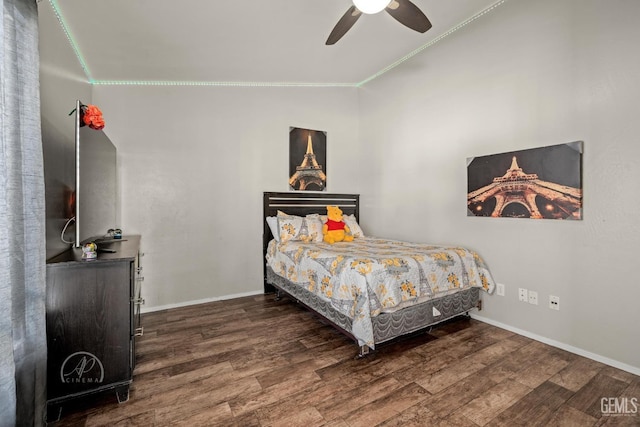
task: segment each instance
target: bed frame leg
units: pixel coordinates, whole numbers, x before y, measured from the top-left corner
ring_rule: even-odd
[[[281,294],[279,289],[276,289],[274,299],[276,301],[280,301],[281,299]]]
[[[355,359],[361,359],[368,355],[370,351],[370,349],[368,346],[364,345],[359,347],[359,352],[356,356]]]

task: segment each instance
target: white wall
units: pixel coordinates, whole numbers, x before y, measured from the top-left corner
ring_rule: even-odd
[[[262,191],[288,191],[289,126],[327,131],[327,187],[329,192],[358,192],[363,184],[353,166],[358,163],[357,94],[356,88],[232,87],[109,87],[95,86],[93,101],[103,109],[111,140],[117,145],[121,184],[122,229],[125,234],[141,234],[143,238],[144,296],[148,310],[242,294],[261,292],[263,287],[262,218]]]
[[[428,242],[463,244],[477,250],[488,263],[496,280],[506,285],[506,297],[485,297],[481,317],[627,364],[640,370],[639,312],[640,288],[636,279],[637,245],[640,241],[638,184],[640,180],[640,155],[638,114],[640,62],[638,53],[640,2],[633,0],[544,0],[538,1],[511,0],[368,85],[360,92],[360,138],[373,147],[368,158],[376,166],[370,182],[362,188],[363,200],[372,207],[363,212],[364,228],[384,236]],[[584,140],[583,175],[584,197],[584,221],[475,218],[466,216],[466,158],[575,141]],[[539,306],[518,302],[517,289],[521,287],[539,292]],[[547,309],[549,293],[561,297],[560,312]]]

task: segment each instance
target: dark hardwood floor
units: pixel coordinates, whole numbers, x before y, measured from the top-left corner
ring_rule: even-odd
[[[138,341],[137,364],[128,402],[118,404],[114,393],[92,396],[64,406],[61,420],[52,426],[216,426],[521,426],[563,426],[640,425],[640,413],[604,415],[602,411],[601,398],[627,398],[629,412],[633,409],[630,398],[640,399],[640,377],[477,321],[463,318],[446,324],[436,329],[379,346],[377,351],[363,359],[354,360],[358,348],[354,343],[290,300],[273,301],[273,295],[261,295],[151,313],[143,316],[144,334]]]

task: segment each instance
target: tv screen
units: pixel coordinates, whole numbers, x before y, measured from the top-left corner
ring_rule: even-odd
[[[116,148],[107,136],[102,130],[95,130],[86,126],[80,127],[80,117],[77,113],[76,126],[76,145],[75,234],[75,246],[80,247],[83,243],[106,235],[109,229],[116,228],[117,216],[117,169]]]

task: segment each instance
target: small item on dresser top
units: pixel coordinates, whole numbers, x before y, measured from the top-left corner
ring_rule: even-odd
[[[83,251],[82,258],[84,260],[92,260],[97,259],[97,246],[94,242],[90,242],[85,244],[82,248],[82,253]]]
[[[118,228],[114,229],[110,229],[107,231],[107,235],[110,237],[114,239],[121,239],[122,237],[122,230]]]

